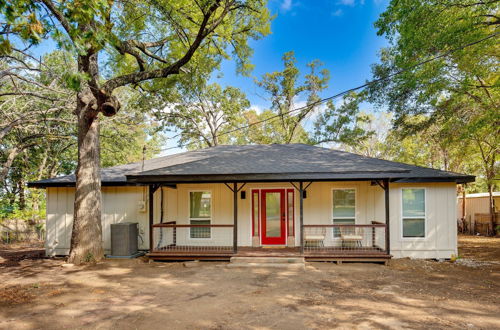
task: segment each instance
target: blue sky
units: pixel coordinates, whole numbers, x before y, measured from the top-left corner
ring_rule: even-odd
[[[254,77],[261,77],[264,73],[278,70],[282,70],[282,54],[293,49],[297,60],[297,64],[302,73],[306,73],[306,63],[318,58],[330,72],[331,78],[328,90],[324,91],[323,96],[329,96],[363,83],[371,77],[370,65],[377,61],[377,54],[381,47],[387,44],[386,39],[377,36],[373,24],[387,5],[387,1],[371,0],[270,0],[269,7],[271,12],[277,16],[272,23],[272,34],[260,40],[250,42],[254,52],[252,60],[255,68],[250,77],[245,77],[235,74],[235,67],[233,62],[225,61],[222,67],[223,78],[213,80],[220,84],[238,87],[244,91],[253,105],[262,108],[268,107],[269,103],[262,97],[263,93],[254,85]]]
[[[271,25],[271,34],[260,40],[249,42],[254,51],[251,61],[256,67],[248,78],[237,74],[233,61],[225,61],[221,67],[222,77],[212,79],[223,86],[232,85],[245,92],[253,107],[261,110],[269,107],[269,102],[263,98],[264,94],[255,86],[254,79],[268,72],[282,70],[282,55],[286,52],[294,50],[297,61],[297,65],[303,75],[307,72],[306,64],[315,59],[319,59],[330,72],[331,77],[328,89],[323,92],[321,96],[326,97],[362,84],[371,78],[370,65],[378,61],[377,52],[388,43],[385,39],[376,35],[376,30],[373,25],[388,4],[388,0],[269,0],[269,8],[272,14],[276,16]],[[55,44],[48,42],[38,47],[37,51],[41,53],[54,48]],[[165,148],[177,146],[176,139],[168,139]],[[362,104],[362,111],[372,111],[370,104]],[[165,153],[176,153],[183,149],[172,149]],[[297,106],[303,105],[302,100],[297,100]],[[310,122],[303,123],[308,128]]]
[[[255,77],[260,78],[264,73],[282,70],[282,55],[286,52],[294,50],[297,61],[297,65],[303,75],[307,72],[306,64],[315,59],[319,59],[330,72],[331,77],[328,89],[322,92],[322,97],[327,97],[360,85],[372,78],[370,66],[378,60],[377,54],[380,49],[388,44],[383,37],[377,36],[374,23],[387,6],[389,0],[269,0],[269,8],[275,17],[271,26],[272,33],[263,39],[250,42],[254,52],[251,62],[256,66],[250,77],[237,75],[234,61],[225,61],[221,67],[222,77],[212,80],[224,86],[229,85],[237,87],[245,92],[253,107],[259,110],[267,109],[269,105],[264,93],[254,83]],[[175,134],[171,132],[165,146],[166,150],[162,154],[178,153],[185,148],[168,149],[177,145]],[[360,106],[362,111],[369,112],[373,110],[370,104],[365,103]],[[311,127],[312,119],[307,119],[302,123],[306,129]],[[298,99],[295,107],[304,106],[304,100]]]

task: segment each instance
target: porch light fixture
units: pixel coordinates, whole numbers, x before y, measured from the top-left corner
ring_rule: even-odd
[[[240,198],[242,199],[246,199],[246,191],[241,191],[240,194]]]
[[[301,195],[303,195],[303,199],[306,199],[307,197],[307,191],[305,190],[303,190],[303,194]]]

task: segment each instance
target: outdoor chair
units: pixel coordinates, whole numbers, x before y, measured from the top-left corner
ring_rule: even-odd
[[[327,228],[324,227],[320,228],[308,228],[308,229],[305,233],[304,237],[305,245],[309,247],[324,247],[324,241],[326,237],[326,229]]]
[[[362,232],[362,228],[350,227],[341,227],[340,230],[340,235],[342,243],[342,247],[361,247],[363,238]]]

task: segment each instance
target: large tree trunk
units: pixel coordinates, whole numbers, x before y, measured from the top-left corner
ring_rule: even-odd
[[[69,258],[69,262],[77,264],[84,262],[97,261],[103,258],[101,215],[101,191],[100,168],[99,141],[99,120],[97,116],[86,116],[87,112],[85,109],[78,109],[78,163],[76,171],[76,184],[74,210],[74,220],[71,241],[71,249]],[[78,107],[86,107],[79,99]]]
[[[84,262],[93,262],[101,260],[103,256],[101,214],[101,190],[100,167],[99,125],[98,110],[98,102],[91,90],[90,86],[86,86],[77,96],[77,103],[76,114],[78,118],[78,163],[76,171],[76,179],[73,228],[71,240],[71,247],[68,261],[75,264],[80,264]],[[97,72],[97,54],[79,58],[79,69],[84,72]]]

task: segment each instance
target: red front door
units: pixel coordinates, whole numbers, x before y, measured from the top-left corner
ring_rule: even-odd
[[[285,189],[263,189],[261,192],[261,211],[262,245],[286,245],[286,232],[285,209]]]

